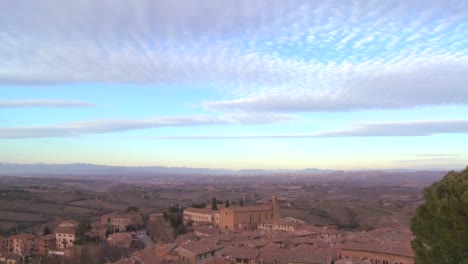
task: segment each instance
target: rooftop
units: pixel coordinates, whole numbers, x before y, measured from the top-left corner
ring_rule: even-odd
[[[230,210],[234,212],[242,212],[259,211],[267,211],[272,210],[272,206],[270,205],[254,205],[244,206],[232,205],[232,206],[224,208],[221,210]]]
[[[60,227],[59,225],[59,227],[55,229],[55,233],[58,234],[75,234],[76,230],[76,228],[72,227]]]
[[[17,234],[19,235],[14,235],[9,237],[9,239],[13,239],[26,240],[31,240],[35,238],[36,238],[36,236],[31,234]]]
[[[185,209],[184,208],[184,213],[187,212],[193,213],[208,214],[212,214],[218,211],[214,210],[213,210],[209,208],[199,208],[189,207]]]
[[[207,253],[212,251],[217,250],[222,248],[222,246],[212,241],[208,240],[203,240],[205,241],[193,241],[180,245],[179,247],[191,252],[196,255]]]
[[[376,243],[359,243],[354,242],[350,243],[342,244],[341,248],[347,250],[365,251],[370,252],[380,252],[390,254],[410,257],[414,257],[414,253],[411,247],[411,244],[407,242],[399,243],[384,243],[380,244]]]

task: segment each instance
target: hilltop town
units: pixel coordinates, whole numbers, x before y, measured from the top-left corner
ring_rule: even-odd
[[[415,208],[422,202],[421,191],[433,179],[420,177],[416,174],[395,173],[395,183],[385,182],[385,173],[375,172],[366,172],[366,177],[361,173],[350,174],[343,178],[336,174],[329,174],[330,179],[317,175],[291,178],[286,182],[282,176],[258,177],[185,177],[135,177],[132,184],[127,178],[85,179],[69,178],[58,182],[51,178],[28,177],[20,179],[16,177],[1,177],[0,220],[1,236],[0,263],[191,263],[195,264],[216,263],[270,263],[274,264],[305,263],[347,264],[358,263],[414,263],[414,255],[410,243],[413,237],[409,228],[409,220]]]

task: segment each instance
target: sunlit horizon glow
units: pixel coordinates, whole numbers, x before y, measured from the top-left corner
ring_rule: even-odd
[[[156,166],[243,169],[299,169],[310,168],[333,169],[459,169],[468,166],[468,2],[463,0],[435,1],[230,1],[128,1],[86,0],[73,3],[55,0],[2,2],[0,18],[0,163],[85,163],[130,166]]]

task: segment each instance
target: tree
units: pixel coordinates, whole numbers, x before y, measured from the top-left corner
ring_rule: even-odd
[[[218,210],[217,205],[216,197],[213,197],[212,200],[212,208],[210,209],[214,210]]]
[[[92,228],[91,223],[89,220],[85,220],[85,221],[80,222],[75,232],[75,239],[74,244],[77,245],[82,245],[90,241],[89,233]]]
[[[133,206],[128,206],[128,209],[127,207],[126,212],[139,212],[139,207]]]
[[[411,228],[416,237],[412,242],[412,246],[415,252],[415,259],[417,264],[446,264],[453,263],[468,264],[468,167],[460,173],[450,172],[441,180],[433,184],[428,188],[424,190],[425,203],[417,209],[414,217],[411,222]]]
[[[225,207],[230,207],[230,204],[228,199],[226,199],[225,203]]]
[[[239,204],[240,206],[244,206],[244,202],[242,198],[241,197]]]
[[[43,229],[43,235],[47,235],[51,233],[51,232],[48,226],[44,226],[46,227]]]

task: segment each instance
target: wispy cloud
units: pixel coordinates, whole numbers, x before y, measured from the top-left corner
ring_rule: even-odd
[[[180,1],[98,1],[86,0],[72,3],[56,0],[43,0],[25,4],[20,1],[0,2],[3,13],[0,19],[0,84],[24,83],[33,84],[75,82],[142,83],[165,84],[201,84],[225,91],[227,101],[205,102],[206,107],[223,111],[235,109],[246,111],[345,111],[361,109],[387,109],[439,104],[467,104],[468,98],[466,86],[468,66],[467,33],[468,1],[432,1],[429,6],[424,0],[412,0],[401,2],[356,0],[351,4],[345,1]]]
[[[294,82],[302,82],[293,87],[302,87],[302,89],[290,89],[286,86],[272,91],[253,94],[245,98],[222,101],[208,101],[203,103],[206,108],[225,111],[230,110],[276,112],[296,112],[345,111],[375,109],[411,108],[417,106],[440,105],[449,104],[468,105],[468,90],[466,85],[468,81],[468,55],[457,58],[447,58],[443,56],[436,56],[424,59],[412,57],[390,62],[379,61],[352,65],[346,62],[341,64],[331,65],[320,64],[316,65],[304,65],[296,69],[297,77]]]
[[[229,139],[292,139],[315,138],[353,137],[397,137],[420,136],[427,136],[439,134],[468,133],[468,120],[438,120],[434,121],[423,121],[401,122],[371,123],[358,125],[350,129],[332,131],[328,131],[306,134],[298,134],[244,135],[217,135],[195,136],[164,136],[146,137],[149,138],[179,140],[206,140]]]
[[[99,134],[103,134],[120,132],[136,130],[169,127],[209,126],[218,125],[244,124],[249,125],[283,122],[293,120],[293,117],[282,115],[272,115],[261,115],[248,117],[241,115],[226,115],[218,117],[202,115],[196,116],[183,116],[159,117],[151,119],[133,120],[97,120],[45,126],[4,127],[0,127],[0,138],[8,138],[12,139],[29,138],[62,137],[75,137],[83,135]]]
[[[429,158],[459,158],[464,156],[460,154],[454,154],[436,153],[428,153],[430,154],[424,153],[426,154],[404,154],[400,156],[404,156],[410,157]]]
[[[0,108],[26,108],[53,107],[60,108],[65,107],[63,108],[70,107],[87,107],[94,106],[94,104],[89,102],[78,101],[60,100],[0,100]]]

